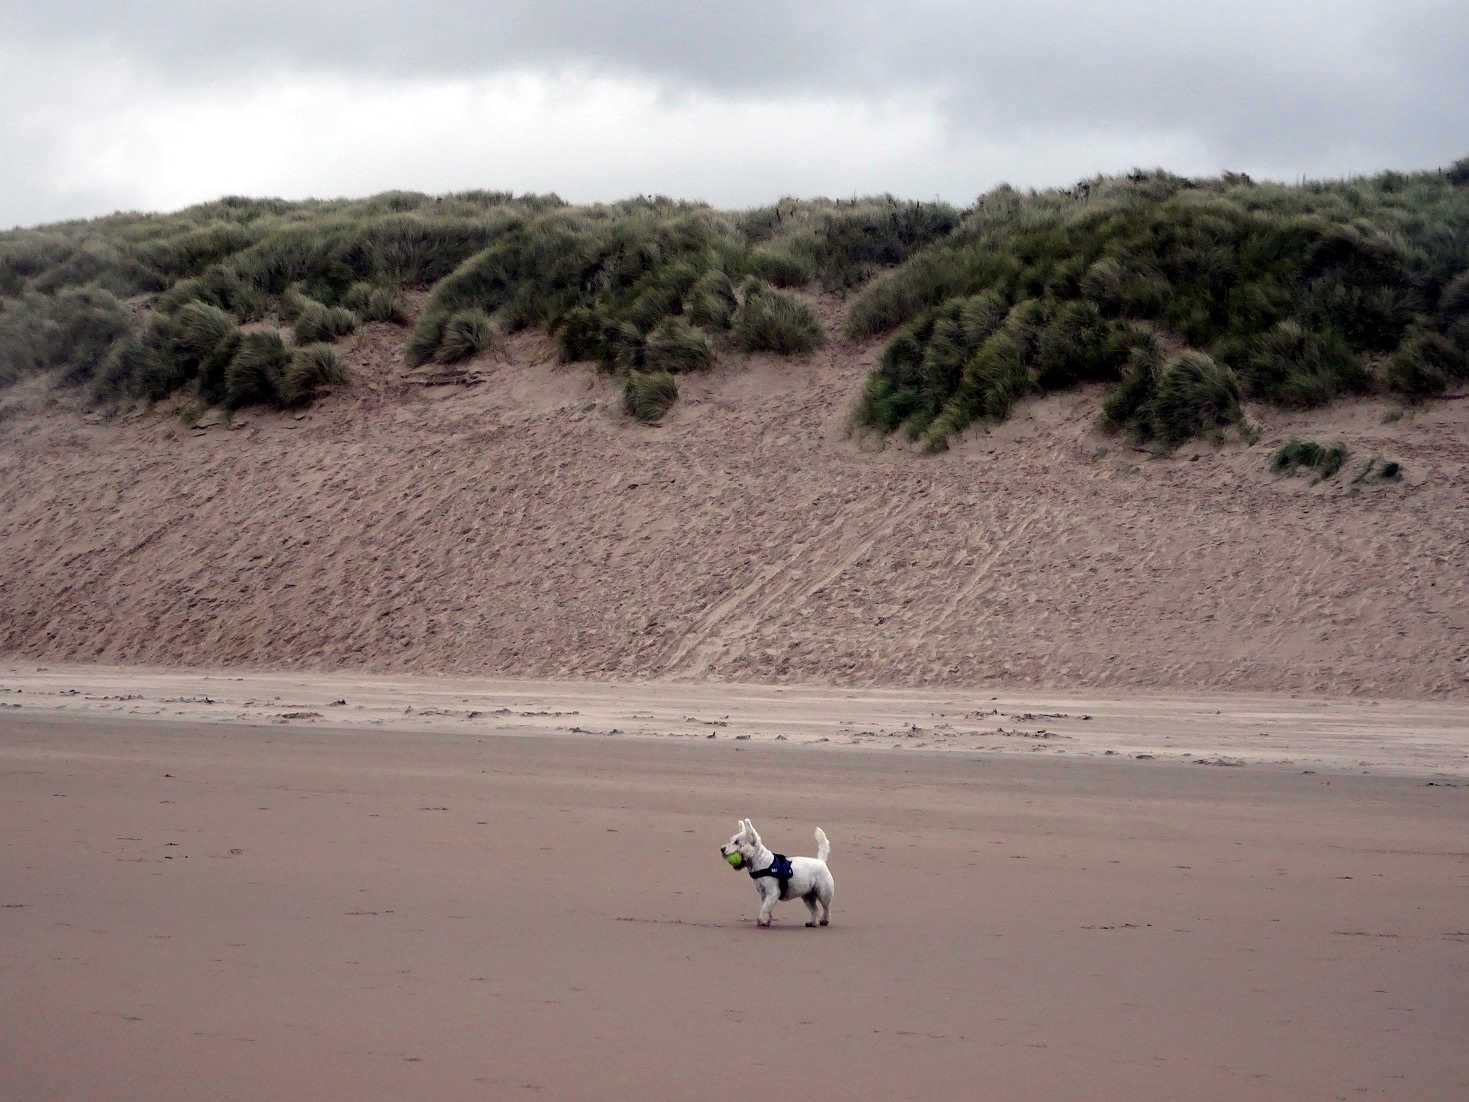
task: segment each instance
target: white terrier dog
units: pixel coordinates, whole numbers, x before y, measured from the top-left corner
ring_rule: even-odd
[[[739,820],[737,832],[719,850],[734,869],[748,869],[762,901],[757,922],[762,927],[770,927],[772,907],[779,901],[801,897],[811,912],[807,927],[818,926],[818,903],[820,907],[819,926],[829,925],[830,906],[834,891],[834,881],[827,864],[830,844],[823,830],[816,827],[817,856],[788,858],[767,849],[749,819]]]

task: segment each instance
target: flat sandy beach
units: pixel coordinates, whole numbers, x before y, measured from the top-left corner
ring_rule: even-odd
[[[1096,698],[673,685],[452,682],[11,667],[0,685],[0,1056],[8,1099],[515,1098],[745,1099],[757,1095],[842,1099],[1462,1099],[1469,1096],[1469,744],[1464,706],[1273,698]],[[809,854],[815,825],[831,835],[837,895],[830,929],[805,930],[799,903],[782,905],[773,930],[754,928],[754,890],[715,853],[740,816],[751,816],[775,850]]]

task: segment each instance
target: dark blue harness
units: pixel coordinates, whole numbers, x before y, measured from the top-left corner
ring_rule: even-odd
[[[787,885],[793,874],[793,870],[790,860],[783,854],[774,854],[772,864],[766,868],[761,870],[750,869],[749,875],[753,879],[758,879],[766,877],[772,877],[776,879],[782,896],[786,895]]]

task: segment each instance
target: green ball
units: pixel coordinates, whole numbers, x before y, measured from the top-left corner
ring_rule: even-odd
[[[743,863],[743,856],[738,852],[734,852],[727,855],[726,859],[733,869],[739,870]]]

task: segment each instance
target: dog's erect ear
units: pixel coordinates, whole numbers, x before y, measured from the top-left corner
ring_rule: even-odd
[[[756,845],[762,845],[761,840],[757,830],[754,827],[750,820],[746,819],[745,826],[751,838]]]

